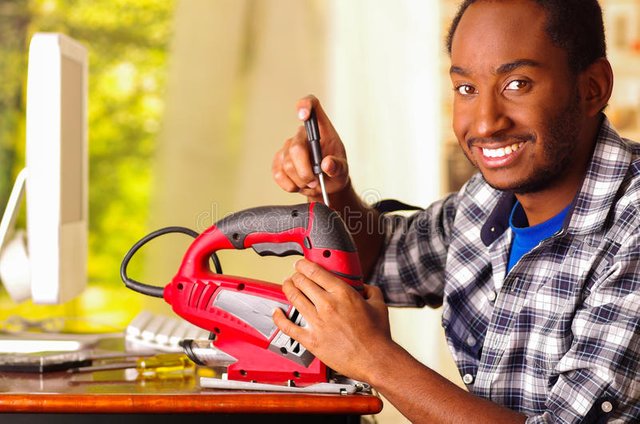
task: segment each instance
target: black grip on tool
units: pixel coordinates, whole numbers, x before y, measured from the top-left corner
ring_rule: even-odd
[[[315,110],[311,109],[309,118],[305,122],[305,128],[311,154],[313,172],[316,176],[322,173],[321,167],[322,155],[320,144],[320,136],[317,118]]]
[[[216,223],[216,227],[226,236],[236,249],[243,249],[250,246],[245,246],[245,238],[249,235],[254,233],[275,234],[281,233],[296,228],[307,228],[309,221],[309,208],[308,204],[300,204],[302,205],[284,206],[267,206],[257,207],[236,212],[224,218]],[[272,240],[264,240],[264,242],[268,242]]]
[[[309,237],[313,248],[318,248],[339,250],[347,252],[356,252],[356,248],[355,243],[343,220],[337,212],[331,209],[322,203],[315,203],[314,211],[314,217]]]
[[[315,202],[289,206],[266,206],[253,208],[237,212],[217,222],[216,226],[226,237],[237,250],[252,247],[261,255],[268,255],[285,256],[293,254],[303,254],[301,242],[308,248],[318,248],[339,250],[349,252],[355,252],[356,248],[353,240],[343,221],[337,213],[321,203]],[[308,236],[303,241],[298,235],[285,238],[275,236],[299,227],[305,231],[308,227],[313,207],[313,219]],[[252,246],[245,246],[245,238],[253,233],[258,235]],[[296,242],[300,248],[295,247]]]

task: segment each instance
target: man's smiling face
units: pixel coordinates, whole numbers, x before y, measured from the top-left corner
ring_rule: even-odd
[[[552,188],[572,169],[574,156],[585,157],[579,149],[590,148],[590,143],[579,143],[580,130],[585,125],[576,75],[570,71],[566,52],[552,43],[545,31],[546,15],[542,8],[530,0],[478,1],[466,9],[452,40],[450,74],[454,89],[454,131],[466,156],[481,172],[489,184],[498,189],[520,193],[534,193]]]

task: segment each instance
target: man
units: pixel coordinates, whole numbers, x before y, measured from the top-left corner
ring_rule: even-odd
[[[612,92],[613,75],[606,57],[601,12],[596,0],[466,0],[451,27],[448,43],[451,61],[450,74],[455,92],[453,129],[465,154],[480,172],[459,191],[408,218],[383,214],[360,201],[350,183],[344,146],[316,98],[306,97],[297,104],[300,120],[306,119],[311,108],[317,112],[325,157],[322,163],[332,206],[346,215],[384,224],[382,232],[353,231],[368,282],[363,298],[322,268],[305,260],[296,263],[296,273],[282,285],[286,295],[310,324],[305,328],[295,326],[279,310],[274,313],[275,323],[332,368],[351,377],[370,383],[413,422],[529,422],[638,422],[640,415],[639,357],[640,283],[640,146],[619,137],[602,114]],[[443,306],[442,322],[449,346],[469,392],[465,392],[413,358],[391,339],[386,305]],[[302,127],[273,158],[273,177],[284,190],[303,193],[311,200],[322,200],[309,163],[304,131]],[[358,229],[372,228],[359,222]]]

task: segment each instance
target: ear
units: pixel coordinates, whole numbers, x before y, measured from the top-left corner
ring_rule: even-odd
[[[600,58],[590,65],[580,74],[580,78],[583,95],[582,98],[586,113],[589,117],[593,117],[599,114],[607,105],[612,93],[614,77],[610,62],[605,58]]]

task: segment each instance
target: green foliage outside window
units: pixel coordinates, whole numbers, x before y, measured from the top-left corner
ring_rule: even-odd
[[[120,285],[119,264],[132,241],[147,233],[146,224],[153,182],[152,165],[156,137],[161,125],[169,43],[174,2],[165,0],[1,0],[0,10],[0,209],[4,209],[15,175],[24,165],[24,116],[28,42],[33,32],[62,32],[83,43],[89,50],[89,142],[90,165],[89,202],[90,213],[89,276],[90,284]],[[131,265],[131,274],[136,273],[136,265],[140,266],[143,261],[139,260]]]

